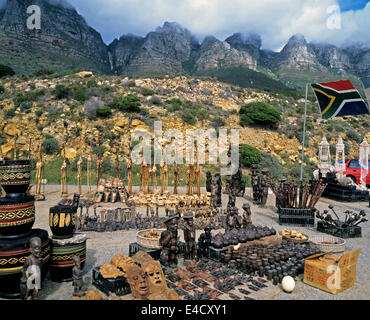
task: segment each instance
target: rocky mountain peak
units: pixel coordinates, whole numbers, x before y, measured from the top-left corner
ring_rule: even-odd
[[[282,51],[283,52],[288,52],[295,49],[295,48],[302,47],[307,47],[308,44],[306,38],[301,34],[295,34],[289,39],[287,43],[284,47]]]
[[[201,48],[207,48],[215,44],[216,43],[220,43],[222,42],[215,37],[216,36],[211,35],[207,35],[203,40],[202,45],[201,43]]]
[[[226,39],[225,41],[229,43],[231,45],[236,48],[238,47],[242,49],[249,46],[256,47],[254,48],[260,49],[262,45],[262,43],[261,36],[256,33],[252,32],[248,33],[242,33],[238,32],[240,33],[235,33],[231,36]]]
[[[280,53],[278,65],[281,66],[301,70],[319,70],[323,71],[326,69],[318,62],[314,52],[311,47],[309,47],[307,42],[305,38],[302,34],[296,34],[291,37]]]
[[[20,63],[20,66],[15,66],[16,71],[26,71],[18,68],[32,68],[32,64],[37,65],[40,69],[40,62],[50,62],[50,60],[59,67],[63,64],[65,69],[71,69],[84,64],[84,69],[91,69],[97,71],[103,71],[108,64],[108,54],[106,46],[100,34],[89,26],[81,15],[79,15],[75,9],[65,1],[57,0],[24,0],[20,1],[8,0],[0,22],[0,34],[4,41],[5,50],[9,52],[15,52],[17,56],[13,57],[5,57],[4,60],[18,61],[21,60],[27,61],[27,67]],[[31,5],[39,5],[42,13],[42,28],[39,30],[28,30],[26,23],[28,17],[27,12],[27,7]]]

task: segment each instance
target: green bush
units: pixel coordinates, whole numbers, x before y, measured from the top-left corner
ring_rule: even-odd
[[[310,139],[306,131],[305,140],[305,147],[310,147]],[[303,132],[299,132],[297,137],[300,143],[302,144],[303,142]]]
[[[280,178],[284,173],[284,169],[277,158],[268,153],[264,152],[261,152],[262,158],[262,159],[259,164],[259,171],[260,171],[264,168],[269,168],[270,172],[270,176],[276,179]]]
[[[214,117],[212,120],[213,123],[215,127],[221,127],[226,125],[226,124],[225,120],[221,117]]]
[[[108,174],[108,173],[112,173],[113,168],[114,168],[109,159],[105,158],[103,161],[102,168],[103,173]]]
[[[83,102],[87,100],[87,97],[85,92],[85,88],[81,86],[77,86],[79,87],[75,87],[73,90],[74,99],[82,103]]]
[[[59,144],[58,143],[56,139],[52,137],[53,138],[48,138],[44,140],[42,149],[44,153],[50,155],[55,154],[59,152],[60,152]]]
[[[70,93],[70,89],[61,84],[57,84],[55,88],[52,93],[55,95],[56,99],[63,99],[68,97]]]
[[[262,160],[262,156],[261,151],[251,146],[246,144],[242,144],[242,151],[241,149],[242,155],[241,160],[243,168],[244,167],[249,167],[253,164],[258,164]]]
[[[4,86],[0,85],[0,94],[2,94],[6,91],[5,90]]]
[[[54,74],[54,71],[49,69],[41,69],[39,70],[34,72],[34,76],[38,77],[41,76],[46,76]]]
[[[46,90],[44,89],[40,89],[42,90],[31,91],[23,93],[18,93],[15,99],[14,98],[14,103],[16,106],[20,106],[22,103],[26,102],[30,102],[37,101],[38,98],[46,94]]]
[[[358,143],[361,143],[362,142],[362,138],[361,137],[357,132],[357,131],[351,128],[347,130],[346,134],[347,138],[354,141]]]
[[[135,95],[131,94],[129,94],[124,97],[117,97],[112,101],[111,106],[113,108],[123,112],[140,113],[141,109],[140,107],[141,103],[140,99]]]
[[[155,91],[144,87],[144,88],[141,89],[141,94],[145,96],[151,96],[155,94]]]
[[[20,108],[22,112],[29,113],[31,108],[32,108],[32,102],[28,101],[24,101],[26,102],[21,103]]]
[[[89,79],[91,80],[88,80],[86,86],[87,84],[87,88],[91,88],[98,87],[98,86],[97,82],[93,79]]]
[[[281,112],[277,108],[273,107],[268,104],[264,102],[252,102],[241,107],[239,112],[241,116],[240,119],[240,125],[243,126],[254,124],[274,126],[281,120]]]
[[[166,108],[168,112],[175,112],[180,110],[181,108],[181,106],[179,105],[171,105]]]
[[[338,124],[334,124],[334,128],[336,132],[344,132],[345,130],[345,129],[342,125]]]
[[[40,116],[44,113],[43,112],[42,110],[36,110],[35,113],[36,117],[42,117]]]
[[[11,119],[15,116],[15,112],[17,108],[15,107],[14,107],[10,109],[5,112],[4,117],[5,120],[10,119]]]
[[[196,124],[197,120],[195,116],[193,111],[190,109],[186,109],[182,111],[181,116],[182,120],[187,123],[191,125],[192,125]]]
[[[112,112],[109,106],[104,106],[102,107],[97,107],[96,109],[96,113],[97,117],[103,118],[107,118],[111,116],[112,114]]]
[[[168,100],[165,102],[171,105],[176,105],[180,106],[182,105],[182,101],[181,100],[177,98],[173,98],[173,99]]]
[[[3,65],[0,64],[0,78],[7,76],[11,76],[15,75],[15,72],[11,67]]]
[[[6,144],[7,140],[8,139],[4,136],[0,135],[0,146],[4,144]]]

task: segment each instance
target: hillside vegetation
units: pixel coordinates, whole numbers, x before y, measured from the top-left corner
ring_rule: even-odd
[[[56,183],[60,181],[61,150],[65,143],[68,162],[68,178],[71,183],[76,181],[76,162],[81,154],[85,162],[88,154],[93,154],[93,173],[95,178],[98,134],[103,142],[104,168],[105,176],[115,176],[114,166],[117,156],[121,166],[122,178],[125,174],[125,160],[129,154],[131,132],[137,128],[144,128],[153,133],[153,121],[162,120],[163,130],[177,129],[185,134],[186,130],[197,128],[224,128],[240,130],[240,142],[243,146],[243,173],[247,177],[251,162],[259,160],[262,166],[269,166],[276,177],[282,174],[299,175],[304,105],[298,101],[299,95],[295,98],[282,93],[246,88],[228,84],[210,78],[184,77],[186,76],[131,79],[115,76],[95,76],[90,77],[70,71],[57,74],[44,71],[32,76],[8,76],[0,79],[0,144],[2,152],[8,159],[13,157],[14,138],[17,137],[18,158],[28,157],[28,140],[32,138],[32,161],[35,166],[40,142],[44,142],[45,175],[49,183]],[[318,145],[324,134],[332,144],[331,151],[334,152],[334,145],[340,135],[344,139],[348,157],[359,157],[359,144],[368,133],[370,117],[366,116],[339,118],[327,121],[321,119],[317,103],[309,100],[308,107],[305,167],[306,179],[309,179],[317,161]],[[242,122],[254,112],[244,110],[257,110],[258,117],[266,115],[268,120],[273,116],[273,124],[262,121]],[[202,183],[204,183],[206,169],[215,172],[220,168],[207,164],[202,167]],[[264,114],[264,110],[254,108],[262,103],[271,111]],[[185,184],[185,166],[181,166],[183,180],[179,184]],[[139,168],[135,166],[133,171],[137,173]],[[172,171],[170,167],[170,185],[172,177]]]

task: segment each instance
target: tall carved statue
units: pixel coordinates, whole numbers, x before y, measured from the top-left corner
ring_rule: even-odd
[[[165,162],[164,169],[164,192],[166,192],[168,188],[168,181],[169,173],[168,166],[167,162]]]
[[[118,154],[117,152],[115,166],[116,174],[116,178],[120,179],[120,166]]]
[[[186,172],[186,195],[190,195],[191,193],[190,194],[191,182],[191,173],[190,166],[188,166],[188,168]]]
[[[200,196],[200,167],[198,163],[195,171],[196,184],[197,188],[197,195]]]
[[[91,171],[92,159],[90,154],[89,153],[87,160],[87,184],[88,192],[90,195],[91,191],[91,186],[92,178]]]
[[[67,184],[67,166],[65,154],[65,147],[63,144],[63,157],[64,159],[61,168],[61,197],[65,198],[68,197]]]
[[[155,164],[153,164],[149,171],[149,185],[153,187],[153,193],[156,190],[157,186],[157,180],[156,175],[157,169]],[[148,191],[151,192],[151,190]]]
[[[266,206],[267,201],[268,197],[269,181],[269,169],[267,168],[263,168],[262,170],[262,174],[260,192],[260,203],[262,206]]]
[[[41,193],[41,186],[43,174],[43,169],[44,165],[43,161],[42,144],[43,143],[40,143],[39,152],[39,159],[37,163],[36,164],[36,188],[35,195],[40,195]]]
[[[165,164],[163,158],[163,154],[162,157],[160,164],[160,175],[161,191],[161,195],[162,195],[165,189]]]
[[[128,192],[131,196],[132,194],[132,161],[131,156],[130,156],[127,161],[127,171],[128,187]]]
[[[77,173],[78,189],[79,195],[83,194],[82,193],[81,187],[82,183],[82,171],[83,161],[81,155],[77,163]]]
[[[179,171],[177,163],[177,161],[174,166],[174,194],[178,194],[178,179]]]
[[[187,195],[193,195],[194,191],[195,177],[195,168],[193,163],[190,163],[188,167],[187,176]]]
[[[141,166],[140,173],[141,182],[140,185],[140,189],[144,194],[148,193],[149,181],[149,177],[148,166],[145,160],[146,159],[144,159]]]

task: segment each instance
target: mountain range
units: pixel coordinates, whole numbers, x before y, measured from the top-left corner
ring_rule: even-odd
[[[175,22],[165,22],[162,26],[142,37],[130,34],[123,35],[108,45],[105,44],[99,32],[90,27],[85,20],[73,7],[49,0],[7,0],[6,4],[0,11],[0,63],[11,66],[18,73],[31,73],[39,69],[48,68],[53,70],[70,69],[83,69],[105,74],[144,76],[186,74],[195,75],[212,74],[218,76],[222,70],[237,69],[249,70],[249,74],[259,74],[273,81],[278,81],[289,87],[302,87],[306,81],[329,80],[344,76],[361,77],[370,71],[370,49],[368,45],[358,44],[339,47],[326,43],[308,43],[303,35],[293,35],[279,53],[262,49],[262,38],[256,33],[235,33],[223,41],[209,35],[201,42],[187,29]],[[26,26],[27,15],[26,10],[29,5],[39,5],[42,13],[40,30],[29,30]]]

